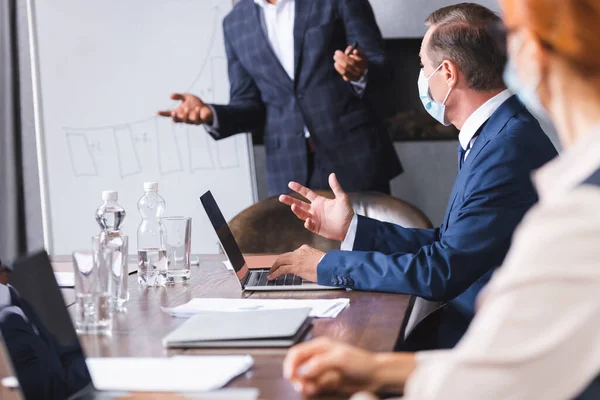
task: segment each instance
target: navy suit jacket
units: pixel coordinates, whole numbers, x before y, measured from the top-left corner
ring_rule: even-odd
[[[77,341],[70,345],[61,345],[55,337],[47,329],[28,303],[22,299],[11,289],[11,301],[12,305],[19,307],[27,317],[29,322],[25,321],[20,315],[14,313],[6,315],[0,322],[0,332],[11,359],[25,399],[65,399],[92,383],[89,375],[82,349]]]
[[[266,150],[269,194],[273,195],[288,192],[287,183],[291,180],[307,184],[307,153],[304,131],[305,126],[309,129],[316,151],[316,156],[324,167],[323,176],[335,171],[342,186],[349,191],[360,191],[388,181],[403,171],[389,136],[368,102],[387,82],[383,41],[368,0],[296,0],[294,31],[295,79],[290,79],[272,50],[261,25],[259,7],[253,0],[241,0],[224,20],[223,27],[230,84],[230,103],[226,105],[213,105],[218,119],[219,129],[209,133],[217,140],[240,132],[263,131]],[[362,97],[358,96],[350,84],[344,81],[334,68],[333,56],[336,50],[343,50],[355,40],[369,59],[367,88]]]
[[[480,130],[480,134],[457,177],[442,226],[432,230],[412,229],[359,216],[354,251],[334,251],[327,254],[318,266],[318,283],[326,285],[344,286],[356,289],[412,294],[429,300],[449,302],[447,309],[449,329],[459,326],[453,334],[445,330],[440,347],[450,347],[457,342],[474,314],[476,295],[489,280],[494,268],[500,266],[509,248],[513,232],[525,213],[537,200],[537,195],[530,178],[531,172],[555,157],[557,152],[534,118],[514,96],[500,106]],[[441,326],[447,326],[443,320]],[[458,318],[462,323],[456,324]]]

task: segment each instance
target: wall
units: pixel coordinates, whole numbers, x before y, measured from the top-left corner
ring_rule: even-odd
[[[384,37],[389,38],[393,38],[422,37],[426,31],[423,22],[430,13],[442,7],[461,2],[458,0],[454,1],[444,0],[369,0],[375,12],[376,19]],[[500,8],[497,0],[471,0],[471,1],[485,6],[499,13]]]

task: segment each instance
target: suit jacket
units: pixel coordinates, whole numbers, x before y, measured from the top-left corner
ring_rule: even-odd
[[[429,300],[449,302],[439,322],[439,334],[433,347],[452,347],[461,337],[474,314],[476,296],[490,278],[494,268],[501,265],[510,245],[513,232],[525,213],[537,200],[537,195],[530,178],[530,173],[557,155],[556,150],[535,119],[514,96],[503,103],[480,129],[480,134],[457,177],[442,226],[431,230],[409,229],[359,216],[353,252],[336,251],[328,253],[318,266],[318,283],[326,285],[340,285],[358,289],[412,294]]]
[[[14,313],[6,313],[0,320],[0,331],[11,359],[25,399],[65,399],[92,383],[89,375],[82,349],[77,341],[70,345],[61,345],[52,334],[48,331],[31,306],[11,289],[11,303],[15,306],[20,308],[29,321],[25,320],[21,315]]]
[[[307,184],[307,151],[304,133],[304,125],[309,129],[316,151],[325,168],[324,175],[335,171],[343,187],[349,191],[361,191],[379,183],[385,183],[403,171],[389,136],[368,103],[387,80],[383,42],[368,0],[296,0],[294,31],[295,79],[290,79],[271,48],[260,21],[259,7],[251,0],[241,0],[224,20],[223,27],[230,84],[230,103],[226,105],[213,105],[219,124],[218,129],[209,133],[217,140],[240,132],[263,131],[267,156],[268,187],[271,195],[288,192],[287,184],[291,180]],[[361,49],[369,58],[368,81],[365,93],[359,98],[349,83],[345,82],[333,67],[333,55],[336,50],[343,50],[354,40],[358,41]]]

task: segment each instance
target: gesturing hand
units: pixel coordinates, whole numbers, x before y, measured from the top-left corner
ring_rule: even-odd
[[[356,49],[350,54],[346,54],[351,50],[351,46],[348,46],[344,52],[339,50],[334,53],[334,67],[338,73],[342,76],[345,81],[358,81],[363,73],[368,69],[368,57],[360,51]]]
[[[173,110],[159,111],[158,115],[172,118],[174,122],[182,122],[192,124],[212,124],[214,116],[211,108],[207,105],[199,98],[191,94],[180,94],[176,93],[171,95],[171,99],[176,100],[180,100],[181,102],[177,108]]]
[[[278,200],[289,206],[296,216],[305,222],[304,226],[307,230],[331,240],[343,241],[346,235],[354,214],[352,207],[347,195],[343,190],[334,173],[329,176],[329,184],[335,196],[335,199],[328,199],[315,193],[311,190],[295,182],[290,182],[289,188],[308,199],[310,203],[285,195],[281,195]]]

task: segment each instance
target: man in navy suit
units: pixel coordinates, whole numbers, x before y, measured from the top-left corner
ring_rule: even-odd
[[[331,239],[343,241],[342,248],[350,251],[333,251],[326,254],[307,247],[281,256],[272,267],[271,279],[286,274],[294,274],[321,284],[368,290],[412,294],[429,300],[446,302],[445,306],[423,321],[424,330],[401,348],[410,350],[453,347],[465,331],[474,314],[476,296],[490,278],[494,268],[500,266],[509,248],[513,232],[525,213],[538,200],[529,174],[556,156],[556,151],[536,120],[520,102],[506,90],[502,77],[506,56],[503,44],[494,40],[490,27],[500,23],[499,17],[482,6],[468,4],[444,8],[433,13],[426,22],[429,28],[422,43],[421,53],[422,69],[419,81],[420,95],[426,109],[441,123],[454,125],[459,129],[458,174],[442,225],[435,229],[409,229],[356,215],[335,176],[330,176],[330,183],[336,197],[331,201],[292,181],[289,186],[310,200],[310,204],[285,196],[280,198],[300,218],[304,220],[307,229]]]
[[[376,190],[389,193],[389,181],[403,171],[389,136],[373,111],[374,106],[371,101],[387,83],[383,42],[368,0],[241,0],[224,20],[223,26],[230,81],[230,103],[226,105],[206,104],[193,94],[175,94],[171,97],[182,102],[175,110],[158,112],[163,116],[172,117],[174,121],[206,125],[209,133],[217,140],[242,132],[258,131],[263,133],[266,151],[269,193],[273,195],[288,192],[287,184],[291,179],[317,189],[326,189],[328,173],[335,172],[346,189],[352,191]],[[357,42],[360,50],[352,50],[350,44]]]

